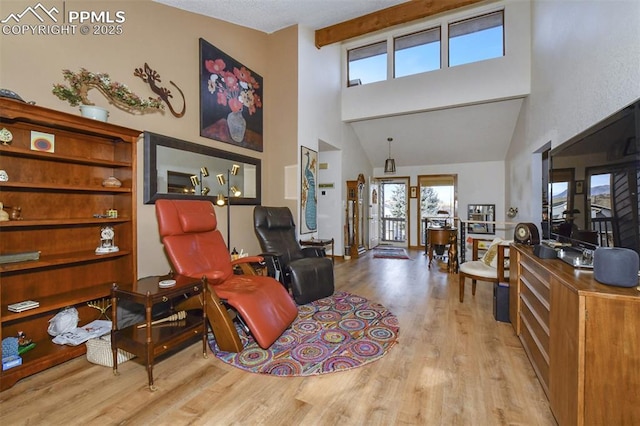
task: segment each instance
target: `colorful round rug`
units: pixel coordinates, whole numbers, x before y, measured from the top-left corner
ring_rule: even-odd
[[[244,341],[244,350],[239,353],[220,352],[211,332],[209,336],[209,345],[215,356],[228,364],[250,372],[280,376],[306,376],[323,374],[356,368],[378,360],[396,343],[399,330],[397,317],[380,304],[372,302],[363,297],[344,292],[336,292],[332,296],[315,301],[309,304],[298,306],[298,317],[276,342],[267,350],[260,348],[251,336],[241,335]]]

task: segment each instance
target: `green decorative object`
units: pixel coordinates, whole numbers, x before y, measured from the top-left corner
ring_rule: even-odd
[[[54,84],[52,93],[62,100],[68,101],[71,106],[86,105],[94,105],[88,98],[88,91],[92,89],[96,89],[106,97],[111,104],[128,112],[138,112],[142,113],[163,110],[164,106],[160,98],[153,98],[143,99],[134,93],[124,84],[112,81],[109,75],[105,73],[94,73],[89,71],[82,67],[79,72],[75,73],[69,70],[63,70],[63,77],[68,82],[68,86],[64,84]]]
[[[30,350],[34,348],[35,348],[36,344],[32,342],[25,346],[19,346],[18,349],[18,354],[21,355]]]

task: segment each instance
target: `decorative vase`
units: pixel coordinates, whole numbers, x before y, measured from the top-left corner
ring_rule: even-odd
[[[236,142],[241,142],[243,141],[246,129],[246,121],[242,114],[242,111],[238,111],[229,113],[227,117],[227,123],[230,135],[232,139]]]
[[[108,117],[108,110],[103,108],[92,105],[80,105],[81,116],[101,121],[106,122]]]
[[[110,176],[102,181],[102,186],[106,187],[110,187],[114,188],[121,187],[122,183],[115,177],[114,176]]]

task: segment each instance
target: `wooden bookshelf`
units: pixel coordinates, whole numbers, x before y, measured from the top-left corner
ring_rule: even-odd
[[[5,390],[21,379],[86,353],[85,344],[75,347],[55,345],[47,331],[50,319],[61,309],[71,305],[79,311],[80,326],[99,317],[100,311],[87,306],[87,302],[108,297],[113,283],[127,288],[137,279],[136,200],[136,144],[142,132],[9,99],[0,99],[0,128],[7,128],[14,135],[10,144],[0,144],[0,168],[9,174],[8,182],[0,182],[0,201],[7,207],[21,206],[21,219],[0,222],[0,254],[33,251],[40,251],[39,260],[0,264],[0,339],[15,335],[22,330],[37,346],[22,356],[23,365],[1,372],[0,390]],[[96,254],[95,250],[100,242],[100,229],[106,225],[113,226],[118,253]],[[53,135],[53,153],[31,149],[32,131]],[[7,305],[25,300],[37,300],[40,307],[19,313],[8,312]],[[113,175],[123,183],[119,188],[103,187],[101,181]],[[118,218],[101,218],[109,209],[117,209]]]

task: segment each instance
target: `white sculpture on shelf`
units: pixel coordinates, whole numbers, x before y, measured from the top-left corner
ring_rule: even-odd
[[[100,237],[101,235],[100,245],[95,249],[96,254],[103,254],[116,252],[120,251],[118,247],[114,245],[114,238],[115,234],[112,226],[104,226],[101,229]]]

